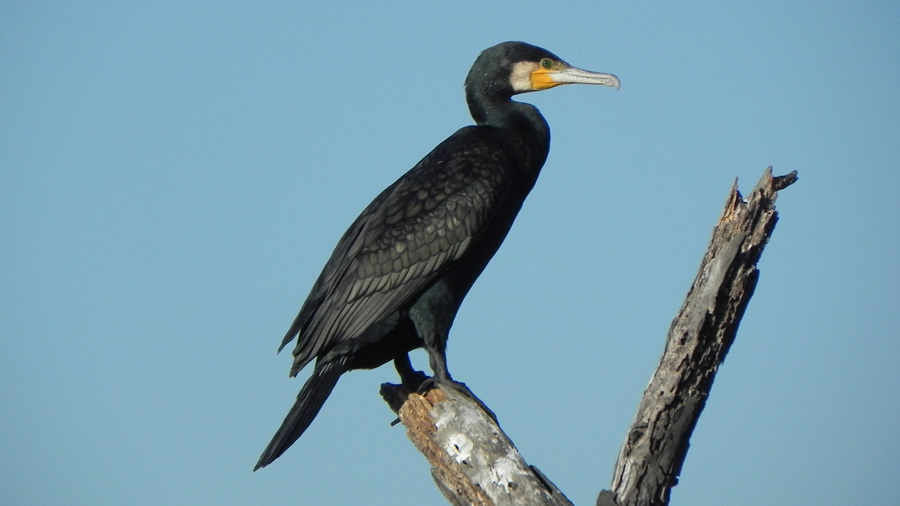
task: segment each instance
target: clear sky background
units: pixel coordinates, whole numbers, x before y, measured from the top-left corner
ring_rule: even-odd
[[[672,503],[678,505],[900,504],[900,365],[900,205],[900,5],[896,2],[762,2],[358,2],[1,2],[0,7],[0,330],[0,503],[13,505],[312,504],[441,505],[424,458],[415,451],[377,393],[380,382],[397,380],[391,366],[345,375],[310,430],[283,458],[257,474],[250,471],[306,378],[287,379],[290,356],[274,351],[341,233],[372,198],[457,128],[470,123],[461,82],[480,50],[504,40],[524,40],[545,47],[578,67],[618,74],[622,89],[571,86],[519,97],[540,107],[554,131],[550,158],[510,235],[463,305],[450,337],[449,368],[490,406],[528,461],[542,469],[578,505],[590,504],[608,484],[617,452],[735,178],[748,192],[771,163],[777,175],[798,169],[801,180],[778,196],[781,219],[762,260],[759,285],[697,428]]]

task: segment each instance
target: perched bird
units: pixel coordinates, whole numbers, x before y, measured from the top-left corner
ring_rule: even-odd
[[[408,351],[425,346],[436,384],[465,388],[452,380],[447,368],[445,351],[449,330],[465,295],[502,243],[549,154],[550,131],[547,123],[535,106],[510,100],[513,95],[573,83],[619,87],[619,80],[612,74],[589,72],[571,66],[547,50],[521,42],[505,42],[484,50],[474,63],[465,81],[466,100],[476,125],[459,129],[372,201],[343,235],[283,340],[279,351],[297,337],[291,377],[315,358],[315,367],[278,431],[261,456],[254,470],[270,464],[297,440],[312,422],[343,373],[353,369],[374,368],[393,360],[404,384],[416,390],[424,377],[409,364]]]

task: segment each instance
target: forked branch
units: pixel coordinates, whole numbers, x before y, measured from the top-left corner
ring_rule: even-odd
[[[774,178],[770,166],[746,200],[734,184],[696,278],[679,313],[671,325],[662,358],[643,396],[616,463],[611,490],[601,492],[596,504],[604,506],[667,505],[686,456],[691,434],[707,400],[718,368],[734,341],[739,324],[758,281],[758,262],[778,219],[774,204],[778,192],[797,181],[796,171]],[[424,395],[409,394],[399,410],[400,419],[407,429],[408,436],[431,464],[433,477],[444,494],[452,504],[505,505],[567,505],[572,503],[538,470],[524,461],[511,441],[474,400],[456,391],[435,389]],[[399,386],[384,384],[381,393],[395,407],[405,394]]]

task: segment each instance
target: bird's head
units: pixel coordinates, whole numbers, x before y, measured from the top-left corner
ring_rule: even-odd
[[[592,84],[619,88],[620,82],[614,74],[594,72],[573,67],[554,54],[542,48],[522,42],[503,42],[483,51],[473,65],[466,80],[466,88],[468,92],[476,92],[485,97],[508,98],[515,94],[542,90],[566,84]]]

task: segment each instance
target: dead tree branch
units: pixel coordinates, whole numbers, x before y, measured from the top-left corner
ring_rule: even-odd
[[[694,282],[680,311],[671,325],[662,358],[646,389],[617,461],[613,478],[611,499],[619,506],[667,505],[671,488],[675,486],[689,447],[689,439],[708,397],[717,370],[735,339],[739,324],[756,286],[759,274],[757,264],[777,221],[774,204],[778,191],[797,181],[796,172],[774,179],[770,166],[746,201],[739,192],[735,182]]]

